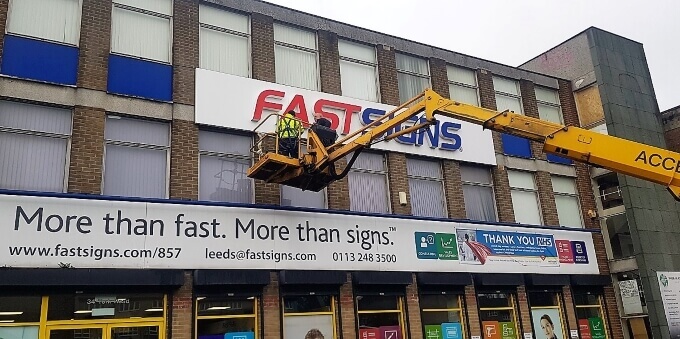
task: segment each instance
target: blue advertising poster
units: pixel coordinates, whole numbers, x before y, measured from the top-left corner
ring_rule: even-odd
[[[548,266],[559,266],[559,261],[554,236],[549,234],[525,233],[479,230],[471,230],[457,229],[459,243],[460,259],[462,263],[479,264],[483,265],[489,262],[511,262],[525,265]]]
[[[462,327],[461,323],[443,323],[441,324],[442,330],[442,338],[445,339],[463,339],[462,331]]]
[[[574,258],[574,263],[579,264],[588,264],[589,262],[585,242],[581,241],[573,241],[571,242],[572,246],[572,251]]]
[[[227,333],[224,335],[224,339],[254,339],[254,332],[229,332],[231,333]]]

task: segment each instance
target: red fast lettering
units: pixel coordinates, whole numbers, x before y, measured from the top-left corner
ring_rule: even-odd
[[[263,110],[268,109],[273,110],[279,112],[282,108],[281,104],[266,101],[267,97],[274,96],[280,98],[284,98],[285,92],[273,90],[263,90],[258,97],[255,109],[253,116],[252,121],[258,121],[262,118]]]

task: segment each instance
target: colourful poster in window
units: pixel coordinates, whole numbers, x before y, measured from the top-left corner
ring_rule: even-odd
[[[535,339],[564,339],[565,335],[562,326],[562,322],[559,309],[550,308],[535,308],[531,310],[532,316],[532,320],[534,335]]]
[[[593,317],[588,319],[588,320],[590,327],[591,338],[594,339],[606,339],[604,322],[603,322],[602,318],[598,317]]]
[[[426,325],[425,328],[425,339],[443,339],[443,333],[442,326],[440,325]]]
[[[359,332],[359,339],[380,339],[380,333],[379,329],[375,328],[371,328],[373,329],[360,329]]]
[[[488,339],[501,339],[500,323],[496,321],[484,321],[482,322],[483,334],[483,338]]]
[[[224,339],[254,339],[254,332],[231,332],[225,334]]]
[[[397,326],[382,326],[378,328],[381,335],[380,339],[402,339],[401,327]]]
[[[442,323],[441,327],[442,329],[442,338],[445,339],[463,339],[462,328],[462,327],[461,323]]]
[[[517,339],[517,335],[515,326],[514,322],[502,322],[498,324],[500,324],[501,334],[501,339]]]
[[[590,328],[589,320],[587,319],[580,319],[578,320],[579,326],[579,330],[581,335],[581,339],[592,339]]]

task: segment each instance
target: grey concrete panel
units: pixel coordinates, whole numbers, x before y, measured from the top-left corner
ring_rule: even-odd
[[[175,103],[173,106],[173,120],[178,120],[195,121],[195,115],[194,106],[187,105]]]
[[[614,274],[621,272],[627,272],[634,271],[638,269],[637,260],[634,258],[630,258],[628,259],[614,260],[609,262],[610,273]]]
[[[554,78],[491,61],[476,58],[459,53],[388,35],[365,29],[287,8],[260,1],[222,0],[205,0],[207,2],[248,13],[260,13],[271,17],[276,21],[284,22],[313,30],[323,30],[335,33],[340,37],[374,45],[388,45],[399,51],[428,58],[433,57],[442,59],[450,63],[475,69],[480,68],[489,70],[493,73],[515,79],[527,79],[541,85],[558,89],[557,82]]]

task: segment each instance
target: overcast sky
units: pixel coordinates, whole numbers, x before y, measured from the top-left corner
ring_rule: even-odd
[[[566,40],[590,26],[594,26],[642,43],[644,47],[660,109],[664,110],[680,105],[679,85],[680,67],[680,0],[485,0],[265,0],[273,3],[361,27],[513,66],[517,66]]]

